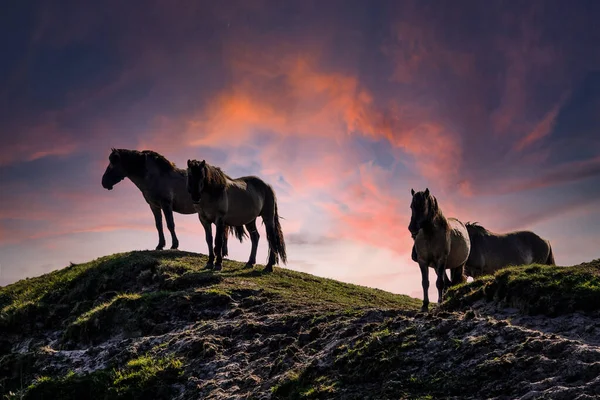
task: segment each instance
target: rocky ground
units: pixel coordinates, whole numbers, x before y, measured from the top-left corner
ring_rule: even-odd
[[[405,398],[582,399],[600,397],[600,319],[596,317],[599,262],[568,269],[556,267],[520,267],[451,290],[446,303],[430,313],[420,313],[418,300],[282,269],[270,274],[242,269],[242,264],[227,262],[220,274],[202,270],[205,257],[184,251],[132,252],[108,257],[0,288],[0,330],[7,333],[0,338],[0,390],[5,398],[60,399],[160,398],[169,399],[392,399]]]

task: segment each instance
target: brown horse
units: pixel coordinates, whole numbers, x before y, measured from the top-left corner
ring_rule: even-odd
[[[467,223],[466,227],[471,241],[471,251],[465,267],[465,274],[474,278],[484,275],[492,274],[496,271],[511,265],[525,265],[534,263],[550,265],[554,265],[555,261],[550,243],[531,231],[516,231],[503,234],[493,233],[476,223]]]
[[[271,272],[280,257],[284,264],[287,262],[285,243],[279,220],[276,197],[273,188],[258,177],[252,176],[247,176],[234,179],[225,174],[220,168],[209,165],[204,161],[188,160],[188,184],[187,188],[196,207],[203,218],[216,224],[217,230],[216,249],[221,247],[220,232],[226,224],[236,226],[245,225],[250,235],[252,246],[250,257],[246,265],[249,269],[255,264],[258,242],[260,237],[256,227],[256,217],[261,216],[265,226],[269,248],[269,256],[265,271]],[[215,265],[216,270],[221,269],[222,260],[217,249],[217,257]]]
[[[424,295],[422,310],[427,312],[429,303],[428,293],[429,285],[429,267],[433,267],[437,275],[436,286],[438,290],[438,304],[442,301],[445,290],[451,285],[460,283],[466,280],[463,272],[464,266],[468,258],[470,250],[470,242],[468,233],[463,223],[454,218],[446,218],[439,207],[436,198],[430,194],[427,187],[425,191],[416,192],[411,188],[412,200],[411,205],[412,217],[408,228],[414,240],[413,258],[418,262],[422,276],[422,283]],[[445,269],[450,269],[452,278],[450,281],[446,274]]]
[[[159,237],[159,242],[155,249],[162,250],[165,245],[161,210],[164,215],[172,240],[172,249],[177,249],[179,244],[175,231],[173,212],[184,214],[191,214],[198,213],[186,189],[187,171],[178,168],[163,156],[153,151],[147,150],[141,151],[112,148],[109,157],[109,163],[102,178],[102,185],[105,189],[112,190],[115,185],[127,177],[136,185],[149,205],[154,216],[155,224]],[[209,250],[209,257],[208,266],[210,267],[214,261],[212,230],[211,223],[200,219],[205,231],[206,240]],[[232,229],[228,227],[224,232],[222,252],[218,255],[224,257],[228,254],[227,243],[227,236],[231,229],[240,241],[247,235],[242,225]]]

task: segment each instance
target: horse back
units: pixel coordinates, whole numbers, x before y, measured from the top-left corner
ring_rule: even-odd
[[[484,274],[489,274],[506,267],[510,266],[525,265],[533,263],[546,263],[549,257],[550,251],[550,244],[532,231],[516,231],[503,234],[498,234],[491,232],[486,236],[475,235],[471,238],[472,242],[472,249],[468,264],[474,271],[477,270]]]

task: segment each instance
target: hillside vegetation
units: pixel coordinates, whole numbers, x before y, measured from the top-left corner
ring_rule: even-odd
[[[447,302],[430,313],[419,313],[420,300],[279,268],[269,275],[257,269],[244,269],[241,263],[225,261],[223,272],[204,271],[206,256],[179,251],[146,251],[112,255],[0,288],[0,386],[0,393],[7,399],[124,399],[253,399],[544,398],[586,398],[600,394],[600,331],[600,323],[595,314],[600,304],[597,262],[570,268],[532,266],[511,268],[450,290]]]
[[[465,284],[451,288],[446,299],[444,308],[448,310],[457,310],[486,302],[491,302],[503,306],[517,308],[522,312],[531,315],[540,314],[548,316],[556,316],[579,311],[593,313],[600,309],[600,259],[572,267],[566,267],[542,265],[533,265],[507,268],[489,276],[482,277],[469,284]]]

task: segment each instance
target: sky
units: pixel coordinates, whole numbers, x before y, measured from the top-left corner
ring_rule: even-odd
[[[479,223],[496,233],[528,228],[551,242],[558,265],[572,265],[600,257],[600,111],[600,1],[480,2],[313,0],[291,1],[246,0],[234,1],[104,1],[7,2],[0,19],[0,286],[112,253],[155,248],[158,240],[151,211],[132,181],[125,180],[109,192],[100,185],[111,148],[153,149],[183,168],[188,159],[200,159],[223,168],[230,176],[258,175],[276,189],[291,269],[422,298],[419,267],[410,258],[410,189],[432,191],[445,215]],[[175,214],[175,223],[182,250],[207,253],[202,227],[195,216]],[[231,258],[246,262],[251,243],[230,241]],[[267,260],[266,236],[260,223],[259,263]]]

